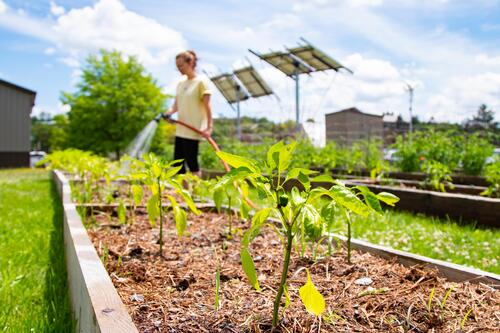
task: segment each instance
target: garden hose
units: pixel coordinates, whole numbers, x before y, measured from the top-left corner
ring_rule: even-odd
[[[196,128],[179,120],[175,120],[171,118],[171,116],[164,113],[160,113],[160,114],[156,116],[154,120],[158,122],[162,119],[164,119],[172,123],[181,125],[189,129],[202,136],[206,139],[216,152],[221,151],[219,147],[216,143],[211,136],[206,137],[203,132]],[[257,206],[249,198],[245,197],[245,200],[254,210]],[[224,160],[220,159],[224,166],[225,171],[228,172],[230,171],[230,167]],[[239,191],[242,195],[242,190],[235,184]]]

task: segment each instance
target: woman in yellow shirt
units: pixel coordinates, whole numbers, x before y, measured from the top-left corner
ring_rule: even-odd
[[[174,159],[183,159],[184,161],[182,168],[178,173],[186,173],[186,163],[189,171],[198,176],[201,176],[198,161],[199,140],[210,137],[212,130],[212,115],[210,101],[211,92],[205,79],[197,75],[196,71],[197,57],[194,51],[186,51],[176,55],[176,65],[180,73],[187,77],[178,84],[177,88],[175,101],[172,107],[166,114],[170,116],[178,111],[178,120],[179,120],[201,131],[203,136],[183,126],[176,126],[176,132],[174,154]]]

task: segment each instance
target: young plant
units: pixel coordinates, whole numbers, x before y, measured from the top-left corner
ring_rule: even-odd
[[[287,298],[287,276],[293,244],[296,235],[303,243],[307,237],[321,236],[325,226],[320,214],[315,207],[315,202],[325,196],[348,211],[360,212],[368,214],[371,208],[357,198],[351,190],[341,184],[334,185],[331,190],[321,189],[311,189],[311,181],[324,181],[324,176],[309,178],[317,172],[306,169],[298,168],[289,169],[295,146],[294,142],[287,145],[280,141],[271,147],[267,153],[267,160],[262,166],[257,161],[223,152],[217,152],[218,156],[234,168],[230,172],[220,179],[218,186],[222,188],[236,182],[246,182],[256,189],[261,199],[266,199],[273,204],[256,212],[252,219],[251,227],[246,231],[242,240],[241,259],[243,268],[252,285],[256,290],[260,290],[254,263],[249,250],[249,245],[258,234],[270,216],[278,217],[279,223],[277,227],[273,225],[271,229],[278,233],[284,247],[284,255],[280,282],[274,303],[272,327],[278,326],[278,315],[280,303],[283,293]],[[308,311],[318,316],[325,310],[321,305],[324,301],[308,276],[307,286],[301,294],[301,298]],[[291,188],[291,192],[287,193],[284,188]]]
[[[179,160],[167,162],[152,153],[143,156],[143,162],[139,162],[143,170],[133,174],[134,178],[148,186],[151,192],[151,196],[147,204],[147,211],[151,225],[155,227],[158,217],[160,224],[159,246],[160,244],[159,255],[163,256],[163,250],[164,196],[170,202],[178,234],[181,237],[187,225],[187,219],[186,212],[179,204],[173,196],[169,194],[164,195],[167,185],[183,198],[190,210],[199,215],[199,212],[190,195],[174,177],[182,166],[176,166]]]
[[[242,200],[239,196],[240,192],[243,198],[248,198],[248,184],[240,182],[228,183],[224,182],[220,182],[214,185],[212,189],[213,196],[213,200],[217,209],[220,214],[222,206],[224,199],[227,203],[227,210],[229,221],[227,236],[232,237],[233,229],[233,220],[234,216],[233,207],[239,207],[243,219],[248,217],[248,212],[250,208],[247,203],[245,199]]]
[[[424,171],[427,175],[427,177],[425,180],[426,183],[431,185],[436,191],[446,192],[445,184],[451,189],[453,189],[453,187],[450,168],[443,164],[437,161],[431,160],[427,160],[429,161],[425,161],[423,165]]]
[[[485,172],[485,177],[489,184],[488,188],[480,194],[487,196],[496,198],[500,198],[500,159],[498,156],[493,162],[486,167]]]
[[[278,323],[278,312],[281,299],[286,290],[287,276],[294,236],[300,231],[300,227],[303,220],[299,218],[303,209],[308,203],[310,188],[309,175],[315,172],[297,168],[287,171],[291,161],[295,143],[287,145],[280,142],[270,148],[267,154],[267,161],[263,167],[253,160],[223,152],[217,152],[218,156],[234,168],[230,172],[220,179],[218,186],[223,189],[235,182],[248,182],[258,191],[259,197],[270,199],[273,204],[271,207],[266,207],[256,212],[252,220],[251,227],[245,232],[242,242],[242,246],[240,254],[243,268],[252,285],[256,290],[260,290],[254,263],[249,250],[249,245],[258,234],[269,216],[279,216],[280,225],[274,229],[284,241],[284,255],[281,279],[274,304],[272,325],[276,327]],[[293,197],[286,194],[283,185],[287,179],[298,178],[300,183],[305,184],[305,190],[302,194],[297,191]],[[281,178],[286,175],[285,181]],[[320,223],[318,220],[313,222]]]

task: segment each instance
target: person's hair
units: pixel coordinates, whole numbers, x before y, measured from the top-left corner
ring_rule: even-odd
[[[190,50],[179,53],[176,57],[176,59],[181,58],[183,58],[184,61],[188,63],[194,68],[196,67],[197,61],[198,60],[197,56],[195,52],[191,50]]]

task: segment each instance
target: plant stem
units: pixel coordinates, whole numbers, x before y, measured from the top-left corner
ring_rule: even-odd
[[[287,228],[287,245],[285,251],[285,256],[281,278],[280,285],[274,303],[273,318],[272,325],[274,329],[277,326],[278,322],[279,307],[281,298],[283,294],[286,283],[288,270],[289,265],[293,239],[292,230],[291,226]]]
[[[158,200],[160,219],[160,233],[159,237],[160,237],[159,241],[160,249],[160,256],[163,256],[163,219],[162,204],[161,191],[160,182],[160,178],[157,179],[158,191]]]
[[[351,264],[351,223],[350,216],[348,212],[346,212],[347,222],[348,226],[347,245],[347,260],[348,264]]]
[[[229,194],[228,198],[229,218],[229,229],[228,233],[231,237],[232,233],[232,223],[233,213],[231,205],[231,197]]]

